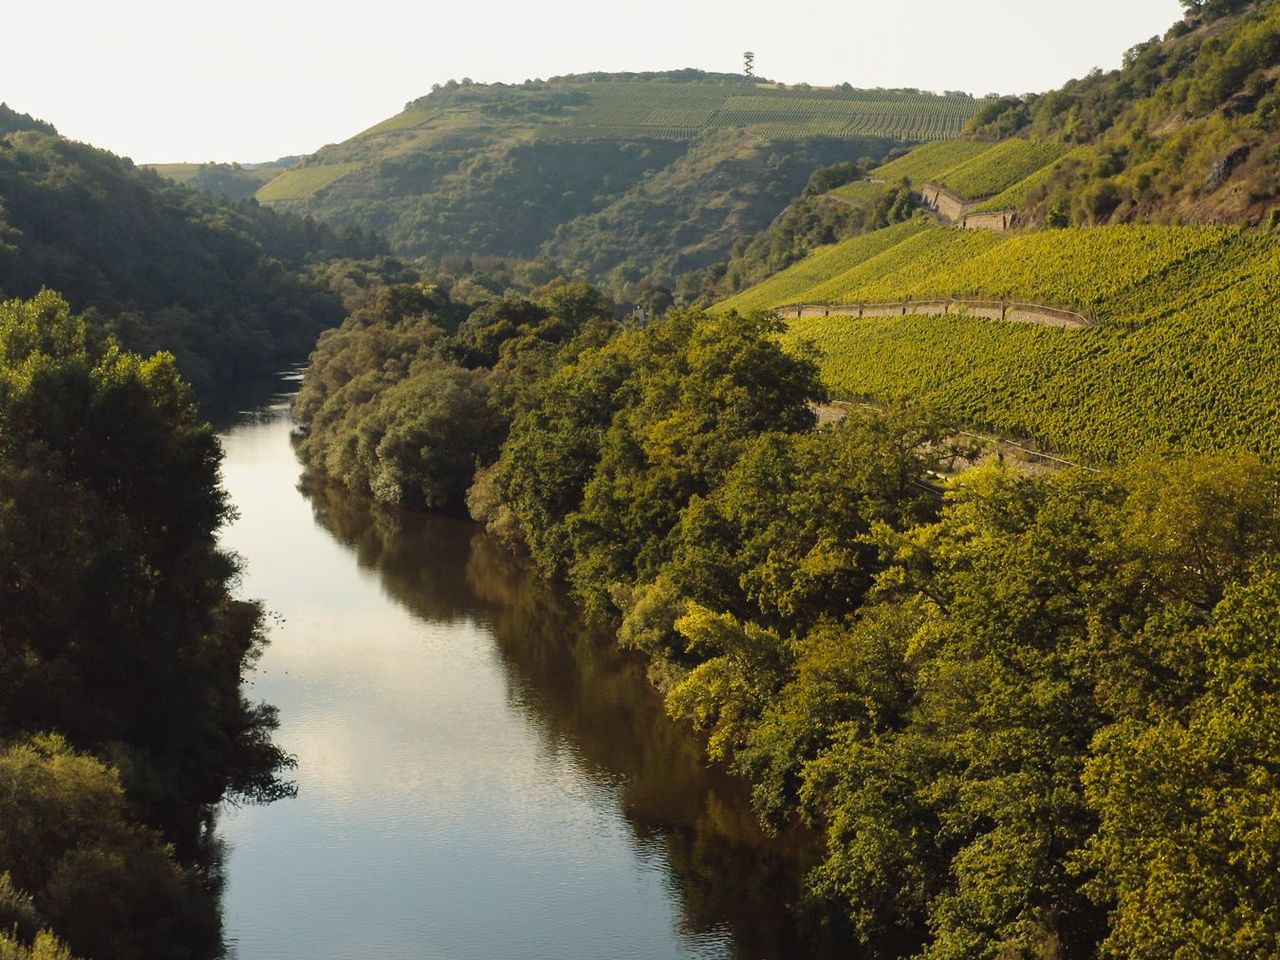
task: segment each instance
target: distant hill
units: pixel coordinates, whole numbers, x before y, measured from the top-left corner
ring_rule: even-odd
[[[311,265],[333,258],[370,256],[380,251],[379,242],[366,237],[343,235],[329,227],[261,207],[251,202],[233,203],[178,185],[115,155],[59,136],[52,126],[0,106],[0,299],[32,296],[46,286],[65,295],[77,311],[92,311],[96,328],[116,334],[128,348],[147,353],[163,349],[175,353],[182,371],[208,400],[287,361],[305,359],[319,331],[342,320],[343,309],[337,297],[307,275]]]
[[[312,214],[330,223],[381,232],[399,254],[434,257],[462,253],[528,258],[549,256],[597,280],[670,282],[675,274],[727,257],[735,237],[762,229],[799,193],[817,166],[867,157],[876,162],[901,145],[955,136],[990,102],[963,95],[938,96],[913,90],[794,87],[694,71],[668,73],[571,76],[517,85],[448,84],[407,105],[404,111],[343,143],[326,147],[262,185],[256,198],[277,209]]]
[[[147,168],[170,180],[231,200],[246,200],[252,198],[267,183],[294,164],[286,160],[271,164],[249,165],[218,163],[179,163],[147,165]]]

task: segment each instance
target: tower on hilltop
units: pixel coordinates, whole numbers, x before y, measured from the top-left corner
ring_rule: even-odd
[[[744,52],[744,73],[749,78],[754,78],[754,68],[755,54],[750,51]]]

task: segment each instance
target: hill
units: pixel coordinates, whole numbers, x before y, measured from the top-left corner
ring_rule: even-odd
[[[735,237],[760,231],[799,193],[816,167],[866,157],[878,162],[898,145],[956,136],[988,102],[961,95],[937,96],[912,90],[788,87],[690,70],[666,74],[584,75],[514,85],[448,84],[407,105],[403,112],[342,143],[325,147],[262,186],[256,197],[276,209],[311,214],[333,224],[382,232],[399,254],[436,258],[457,253],[525,258],[550,257],[614,287],[643,278],[668,285],[677,273],[705,266],[728,255]]]
[[[1108,73],[1097,72],[1046,95],[988,103],[976,118],[970,132],[980,137],[1010,135],[1057,141],[1075,148],[1070,161],[1022,188],[1005,201],[1024,211],[1028,223],[1091,224],[1114,222],[1259,223],[1270,217],[1280,199],[1280,94],[1275,81],[1280,69],[1280,6],[1272,0],[1221,0],[1205,3],[1187,1],[1189,16],[1167,32],[1127,51],[1122,69]]]
[[[1280,7],[1273,1],[1219,0],[1209,3],[1187,2],[1188,16],[1168,31],[1127,51],[1122,68],[1105,74],[1099,70],[1049,93],[985,101],[959,139],[928,143],[828,192],[796,199],[768,228],[749,240],[740,240],[727,260],[685,275],[678,284],[684,302],[708,304],[737,293],[796,262],[817,248],[886,222],[867,213],[906,186],[918,201],[929,185],[931,203],[956,220],[968,215],[1011,214],[986,222],[1035,227],[1121,223],[1266,224],[1280,216],[1280,99],[1274,82],[1280,70]],[[836,201],[864,211],[856,218],[833,216]]]
[[[254,197],[261,188],[291,165],[290,160],[286,159],[270,164],[249,165],[218,163],[179,163],[146,165],[165,178],[229,200],[246,200]]]
[[[805,303],[824,307],[787,311],[790,341],[813,340],[822,351],[825,380],[840,396],[888,402],[924,402],[976,428],[1025,439],[1099,463],[1126,461],[1144,452],[1248,450],[1271,462],[1280,459],[1276,370],[1280,355],[1278,214],[1269,206],[1280,177],[1279,127],[1266,79],[1280,73],[1280,3],[1204,5],[1162,39],[1135,47],[1119,72],[1095,75],[1043,96],[991,104],[976,116],[966,139],[924,145],[847,184],[794,205],[762,237],[740,247],[718,277],[688,286],[695,295],[721,297],[717,311],[772,311]],[[795,233],[780,259],[789,264],[762,277],[751,256],[806,203],[865,203],[892,183],[946,212],[948,202],[976,212],[1013,211],[989,230],[947,228],[922,215],[887,229],[850,231],[823,246]],[[992,132],[1013,128],[1014,136],[991,140]]]
[[[306,275],[313,263],[340,256],[370,256],[380,248],[374,241],[260,207],[251,201],[234,204],[174,183],[107,152],[60,137],[52,126],[0,107],[0,157],[0,298],[31,297],[47,286],[65,295],[76,311],[90,311],[97,330],[115,333],[127,347],[147,354],[162,349],[174,352],[182,371],[207,400],[282,364],[305,358],[320,330],[340,322],[344,312],[338,299]]]

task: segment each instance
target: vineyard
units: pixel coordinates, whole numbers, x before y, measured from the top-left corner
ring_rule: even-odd
[[[880,199],[886,188],[885,184],[876,180],[857,180],[827,192],[824,196],[851,203],[858,203],[873,204]]]
[[[937,180],[944,172],[981,156],[992,148],[991,144],[967,140],[951,140],[924,144],[874,171],[873,176],[888,181],[906,179],[917,185]]]
[[[563,120],[551,120],[538,126],[539,136],[557,139],[692,139],[705,132],[729,128],[747,128],[774,139],[878,137],[911,141],[941,140],[956,137],[985,101],[965,96],[942,96],[914,91],[857,90],[838,88],[794,88],[754,87],[725,83],[661,83],[630,81],[579,83],[571,89],[583,95],[585,102],[568,110]]]
[[[323,164],[301,167],[286,170],[263,186],[256,194],[258,200],[264,202],[303,199],[313,196],[316,192],[347,175],[360,167],[360,163]]]
[[[933,278],[962,277],[987,292],[1009,291],[1024,299],[1066,300],[1095,307],[1106,319],[1100,326],[1070,332],[963,317],[809,318],[791,321],[788,339],[813,341],[820,348],[825,378],[839,397],[918,402],[934,406],[977,428],[1019,438],[1096,462],[1113,462],[1147,452],[1247,450],[1280,462],[1280,246],[1269,236],[1215,228],[1111,227],[1031,234],[998,242],[964,262],[935,270]],[[923,258],[944,252],[934,233],[964,234],[931,228],[907,237],[868,260],[898,258],[900,282],[909,250]],[[891,285],[889,273],[863,285],[861,291],[905,297],[928,288],[928,281]],[[836,263],[835,247],[821,253]]]
[[[770,279],[723,302],[720,309],[772,309],[796,303],[847,303],[962,298],[1010,299],[1079,308],[1106,320],[1124,320],[1133,314],[1132,291],[1143,289],[1138,301],[1148,300],[1165,275],[1179,275],[1221,258],[1237,255],[1249,245],[1238,231],[1230,228],[1129,226],[1008,234],[960,230],[930,225],[919,220],[826,247]]]
[[[1054,161],[1046,164],[1028,176],[987,200],[976,208],[975,212],[997,212],[1024,209],[1031,200],[1034,192],[1050,182],[1055,173],[1066,165],[1082,160],[1088,156],[1092,150],[1088,147],[1077,147]]]
[[[1010,139],[993,146],[974,158],[936,174],[932,179],[962,197],[975,200],[991,197],[1018,184],[1030,176],[1061,159],[1072,148],[1059,143]]]
[[[784,305],[810,301],[810,295],[814,288],[834,276],[838,276],[869,262],[912,237],[930,229],[925,220],[915,219],[886,229],[870,232],[843,242],[821,248],[803,260],[764,281],[722,302],[716,309],[744,312],[773,309]]]

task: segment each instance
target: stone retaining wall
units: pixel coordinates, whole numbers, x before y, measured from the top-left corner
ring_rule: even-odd
[[[790,319],[808,319],[834,316],[856,318],[920,315],[935,316],[960,316],[1016,323],[1026,323],[1068,329],[1076,329],[1096,325],[1096,319],[1084,313],[1049,305],[987,300],[951,299],[926,301],[905,301],[893,303],[847,304],[802,304],[778,308],[775,312],[780,316]]]

